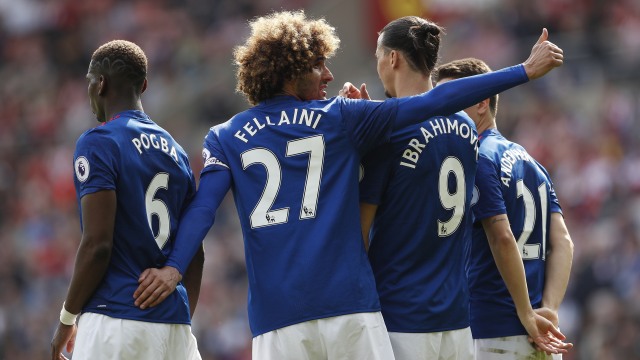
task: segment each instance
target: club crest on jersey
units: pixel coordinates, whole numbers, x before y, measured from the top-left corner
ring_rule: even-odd
[[[205,148],[204,150],[203,148],[202,154],[204,162],[204,166],[205,168],[211,165],[219,165],[228,168],[228,166],[216,158],[211,156],[211,154],[209,150]]]
[[[76,176],[78,180],[78,181],[82,182],[86,181],[89,175],[90,170],[90,166],[88,161],[86,157],[82,156],[80,156],[75,160],[74,167]]]

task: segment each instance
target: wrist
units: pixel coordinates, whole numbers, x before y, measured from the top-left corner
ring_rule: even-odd
[[[66,311],[65,304],[63,301],[63,305],[60,314],[60,321],[62,324],[70,326],[75,324],[76,320],[77,320],[78,314],[73,314],[67,310]]]

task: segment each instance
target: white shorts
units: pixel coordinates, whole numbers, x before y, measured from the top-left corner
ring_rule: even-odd
[[[172,359],[202,360],[197,348],[197,343],[189,325],[179,324],[154,323],[114,318],[100,314],[92,313],[85,313],[80,316],[73,355],[73,360],[110,360],[114,359],[131,360],[152,360]]]
[[[509,360],[516,359],[539,360],[562,360],[562,354],[548,355],[541,351],[536,351],[533,345],[529,343],[527,335],[514,336],[482,339],[475,339],[474,342],[476,360]]]
[[[395,356],[396,360],[473,360],[473,340],[470,328],[466,328],[441,332],[423,333],[411,333],[389,332],[389,335]]]
[[[358,313],[308,321],[278,329],[253,338],[252,347],[252,360],[258,360],[344,360],[348,359],[387,360],[393,360],[394,357],[386,327],[380,312],[372,313]]]

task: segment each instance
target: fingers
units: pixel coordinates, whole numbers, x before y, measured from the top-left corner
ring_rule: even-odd
[[[355,88],[353,84],[349,82],[345,82],[342,88],[339,92],[338,95],[344,97],[349,97],[349,94],[351,90],[351,88]]]
[[[74,329],[72,333],[72,335],[69,341],[67,342],[66,349],[68,353],[72,353],[74,349],[75,343],[75,337],[76,329],[76,325],[74,325]]]
[[[366,88],[366,84],[364,83],[363,83],[360,88],[361,98],[363,99],[370,100],[370,96]]]
[[[148,284],[143,283],[138,287],[134,293],[134,305],[144,309],[152,303],[155,299],[154,293],[158,290],[157,286],[152,283]]]
[[[564,341],[566,338],[566,337],[559,329],[554,326],[551,326],[549,330],[554,337],[556,337],[556,338]]]
[[[141,275],[139,279],[139,286],[135,291],[133,295],[134,299],[138,299],[149,287],[153,282],[154,278],[155,277],[151,276],[150,269],[146,269]]]
[[[154,290],[149,292],[149,294],[145,296],[145,292],[139,299],[136,300],[136,305],[143,309],[144,309],[156,306],[166,299],[171,293],[171,291],[160,289],[162,288],[157,288]],[[140,300],[144,298],[144,302]]]
[[[548,30],[545,28],[543,28],[542,33],[536,43],[537,44],[535,45],[540,44],[548,39]]]
[[[138,282],[139,284],[143,282],[147,277],[150,274],[151,270],[152,269],[145,269],[141,274],[138,280]]]

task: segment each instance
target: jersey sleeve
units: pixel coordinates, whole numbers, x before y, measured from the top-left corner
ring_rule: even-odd
[[[363,175],[360,185],[360,202],[371,204],[378,205],[382,202],[382,198],[388,183],[390,176],[393,157],[391,151],[391,144],[384,144],[371,151],[363,157],[362,161]]]
[[[501,92],[529,81],[523,65],[517,65],[496,71],[453,80],[440,85],[425,93],[418,95],[399,99],[397,118],[394,125],[394,129],[399,129],[417,123],[433,116],[453,114]]]
[[[184,274],[193,257],[201,245],[206,235],[214,223],[217,209],[231,186],[231,176],[230,172],[222,171],[212,171],[203,174],[200,181],[200,185],[192,201],[182,215],[178,229],[174,246],[172,251],[165,265],[174,267],[182,274]]]
[[[119,171],[117,158],[119,155],[119,150],[114,141],[104,134],[96,131],[89,131],[80,137],[76,145],[76,150],[74,154],[74,181],[77,193],[79,199],[85,195],[97,192],[103,190],[115,190]]]
[[[220,143],[216,127],[212,127],[209,131],[204,140],[202,153],[204,164],[200,175],[207,173],[207,172],[223,170],[229,171],[228,160],[224,153],[224,152]]]
[[[343,101],[343,106],[341,107],[342,115],[347,132],[361,154],[384,142],[388,142],[391,134],[392,127],[396,117],[398,100],[396,99],[389,99],[385,101],[375,101],[347,99],[339,97],[339,101]]]
[[[475,186],[478,192],[478,199],[476,203],[472,208],[474,219],[474,223],[490,217],[502,214],[506,214],[506,206],[503,199],[502,189],[499,176],[499,170],[494,162],[485,156],[480,155],[475,179]]]
[[[547,180],[549,187],[549,197],[550,201],[549,206],[549,211],[552,213],[561,213],[562,215],[562,210],[558,199],[555,191],[553,183],[547,171],[542,165],[535,161],[538,167],[544,174]]]

